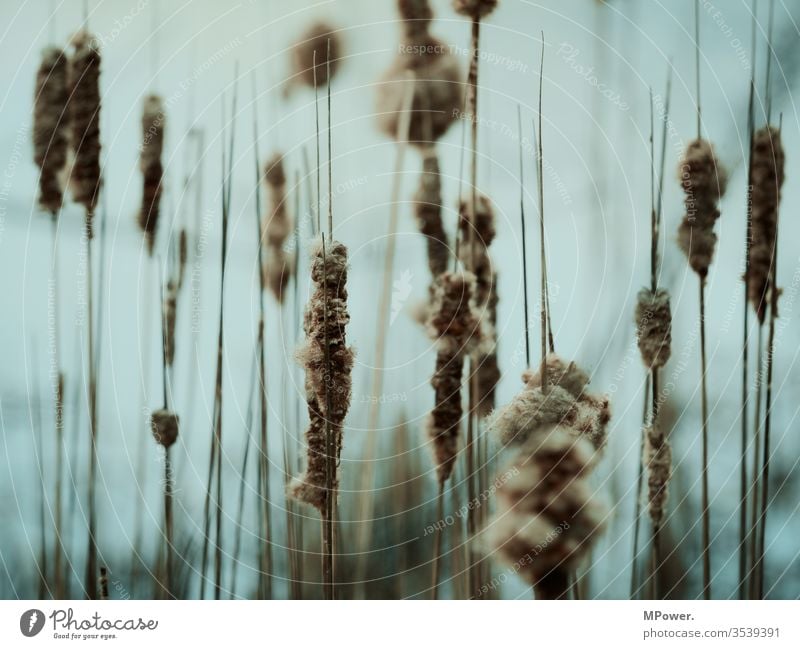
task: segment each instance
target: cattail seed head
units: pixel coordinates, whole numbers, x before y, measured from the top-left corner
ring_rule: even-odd
[[[177,289],[179,292],[183,285],[186,267],[188,260],[188,234],[186,228],[182,228],[179,235],[178,256],[178,272]]]
[[[376,110],[379,129],[389,137],[396,138],[407,88],[407,71],[412,70],[415,75],[408,136],[409,143],[418,146],[426,146],[441,138],[458,116],[463,103],[462,90],[463,82],[458,60],[441,41],[429,36],[419,43],[413,43],[420,49],[410,48],[411,52],[399,54],[379,83]]]
[[[293,226],[291,216],[289,215],[286,188],[286,179],[282,154],[276,154],[265,165],[264,178],[269,194],[268,210],[262,221],[262,239],[265,243],[266,251],[263,270],[266,284],[270,289],[278,302],[282,303],[285,296],[285,289],[291,276],[293,266],[292,255],[284,249],[287,238],[291,235]]]
[[[480,341],[480,322],[474,306],[475,277],[470,273],[444,272],[437,278],[432,308],[428,323],[428,330],[436,341],[437,353],[435,370],[431,380],[435,395],[435,402],[427,423],[427,433],[433,444],[433,451],[439,483],[443,484],[451,475],[457,456],[462,414],[462,401],[461,392],[464,358]]]
[[[664,366],[670,357],[671,349],[671,314],[669,293],[664,289],[657,289],[655,294],[646,288],[638,292],[635,316],[637,327],[638,346],[644,363],[647,368],[659,368]]]
[[[48,47],[43,51],[41,63],[37,72],[34,107],[33,141],[35,162],[40,169],[39,184],[39,205],[55,216],[63,203],[63,192],[59,175],[66,164],[69,139],[69,125],[67,112],[69,99],[68,66],[66,55],[60,48]]]
[[[716,156],[712,145],[707,140],[697,139],[690,142],[679,168],[678,177],[685,195],[684,203],[686,212],[678,232],[678,243],[688,259],[691,267],[701,278],[705,278],[712,260],[717,238],[714,232],[714,225],[720,214],[717,203],[726,190],[727,175]]]
[[[649,513],[654,526],[660,526],[663,520],[668,493],[668,485],[672,470],[672,458],[671,447],[660,427],[656,425],[647,427],[645,431],[646,441],[644,463],[648,470],[648,495]]]
[[[779,130],[771,126],[766,126],[757,130],[753,137],[753,145],[750,178],[749,182],[751,190],[751,242],[749,249],[748,269],[747,273],[748,297],[756,312],[759,322],[764,322],[766,312],[777,233],[778,211],[781,195],[781,189],[784,179],[784,167],[785,157]]]
[[[318,88],[326,85],[328,81],[328,67],[332,78],[337,74],[342,58],[342,44],[340,35],[334,27],[324,22],[315,22],[301,36],[299,40],[294,46],[291,53],[291,60],[295,83],[300,83],[313,89],[315,78],[314,62],[316,59],[316,82]],[[328,44],[330,40],[330,67],[328,64]]]
[[[326,484],[327,449],[326,426],[331,435],[335,463],[338,468],[342,444],[343,423],[350,405],[352,382],[353,350],[346,345],[345,329],[348,322],[346,281],[347,275],[347,249],[343,244],[333,241],[328,244],[317,243],[312,251],[311,275],[314,289],[304,316],[305,344],[296,354],[306,370],[306,397],[310,421],[306,434],[307,452],[307,465],[304,475],[293,480],[289,487],[289,494],[294,498],[312,505],[322,510],[329,496]],[[338,474],[332,480],[334,493],[338,486]]]
[[[414,204],[415,214],[419,230],[426,240],[428,263],[431,275],[434,279],[447,270],[450,257],[446,234],[442,220],[441,185],[439,163],[435,148],[431,146],[424,149],[423,168],[418,189],[414,197]]]
[[[174,363],[175,351],[175,335],[177,308],[177,302],[179,287],[177,282],[170,280],[167,285],[163,308],[164,326],[164,359],[168,367],[172,367]]]
[[[398,0],[398,9],[403,21],[403,26],[406,40],[414,42],[425,37],[427,34],[433,14],[428,0]]]
[[[473,19],[481,19],[491,13],[497,7],[497,0],[453,0],[453,8],[455,12]]]
[[[92,221],[99,196],[101,181],[100,154],[101,150],[100,135],[100,117],[101,99],[99,82],[101,59],[96,39],[83,30],[73,38],[74,50],[69,67],[69,84],[71,92],[69,103],[71,142],[74,158],[71,169],[70,182],[73,199],[86,209],[86,231],[89,238],[93,236]]]
[[[151,429],[156,441],[166,449],[172,446],[177,439],[179,428],[179,418],[177,414],[167,409],[159,409],[152,412],[151,417]]]
[[[165,120],[164,107],[161,98],[156,95],[150,95],[145,98],[142,116],[142,142],[140,156],[140,166],[143,176],[143,193],[142,204],[139,214],[138,223],[145,236],[149,254],[153,253],[159,215],[159,211],[163,185],[163,171],[162,160]]]
[[[483,544],[519,573],[522,578],[535,587],[552,571],[567,572],[574,569],[604,529],[607,511],[604,505],[593,495],[594,491],[585,477],[593,463],[594,452],[590,443],[574,436],[562,426],[551,426],[544,431],[541,437],[519,448],[511,467],[495,480],[497,510],[493,519],[482,533]]]

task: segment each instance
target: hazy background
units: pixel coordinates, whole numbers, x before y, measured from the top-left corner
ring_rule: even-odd
[[[176,456],[179,525],[186,536],[200,539],[213,398],[219,286],[220,210],[220,131],[223,95],[230,103],[237,62],[239,85],[225,316],[224,445],[226,539],[232,542],[246,428],[258,307],[252,116],[258,113],[260,156],[285,151],[292,192],[306,153],[314,161],[313,92],[298,87],[284,99],[289,45],[314,19],[325,19],[341,30],[346,56],[332,86],[334,232],[351,250],[349,339],[357,350],[353,400],[345,432],[343,509],[361,471],[370,398],[381,398],[377,475],[390,475],[395,425],[406,419],[415,445],[424,445],[423,422],[433,402],[429,382],[434,362],[430,341],[407,311],[427,294],[425,251],[408,202],[416,186],[421,161],[412,149],[406,157],[402,181],[395,296],[382,395],[371,394],[376,314],[386,240],[395,147],[374,125],[375,83],[397,54],[399,29],[393,0],[215,2],[211,0],[89,0],[89,27],[102,40],[102,131],[106,220],[104,272],[100,377],[99,454],[100,551],[113,573],[128,571],[138,501],[145,500],[144,554],[155,553],[161,509],[158,452],[145,427],[147,412],[161,403],[157,343],[158,265],[150,263],[135,221],[141,190],[138,154],[142,98],[156,91],[167,101],[166,184],[157,248],[163,257],[182,223],[190,228],[193,253],[188,286],[179,305],[174,398],[183,426]],[[494,201],[499,235],[490,250],[499,274],[500,405],[517,392],[524,363],[517,113],[521,105],[525,143],[530,144],[537,96],[541,35],[545,37],[544,106],[545,208],[556,350],[591,371],[593,391],[610,393],[614,413],[607,452],[594,484],[611,505],[611,524],[593,554],[590,597],[627,597],[644,378],[632,326],[635,294],[649,280],[649,90],[662,98],[669,69],[674,77],[667,145],[661,283],[672,291],[673,356],[664,373],[675,423],[671,435],[676,472],[670,495],[669,547],[682,540],[677,569],[689,576],[673,596],[699,595],[700,414],[696,279],[673,240],[683,209],[675,169],[686,142],[695,136],[694,1],[501,1],[482,29],[478,187]],[[79,2],[1,0],[7,17],[0,35],[0,255],[0,306],[2,462],[0,466],[0,596],[34,596],[40,535],[40,471],[52,492],[53,447],[48,309],[51,221],[36,208],[37,174],[30,143],[34,80],[42,46],[65,42],[82,21]],[[700,2],[703,134],[713,142],[732,176],[717,227],[719,243],[707,285],[714,596],[735,596],[742,324],[747,92],[755,57],[758,107],[763,106],[768,2],[758,0],[758,50],[750,50],[751,2]],[[800,136],[796,103],[799,7],[775,1],[773,115],[782,114],[787,163],[781,215],[778,281],[784,289],[776,339],[772,476],[766,578],[770,598],[800,595],[800,517],[798,513],[798,290],[800,283],[797,164]],[[78,295],[86,293],[80,209],[69,203],[59,220],[60,351],[67,373],[66,433],[71,456],[67,478],[78,496],[68,496],[77,583],[83,569],[87,442],[80,356],[85,337]],[[275,517],[282,511],[281,439],[303,436],[293,410],[303,380],[294,363],[295,323],[268,297],[267,341]],[[447,231],[455,227],[462,123],[456,123],[439,144]],[[470,26],[443,0],[434,0],[433,35],[460,48],[465,76]],[[241,584],[255,584],[255,469],[244,475],[249,500],[244,523]],[[529,246],[537,246],[534,157],[524,151]],[[533,350],[538,350],[537,263],[530,264]],[[423,448],[427,499],[436,497],[432,463]],[[512,578],[502,592],[511,598],[525,592]],[[308,293],[304,254],[301,264],[300,300]],[[35,430],[43,431],[44,454],[37,452]],[[300,215],[309,213],[303,182]],[[419,529],[403,531],[408,540],[423,534]],[[375,554],[407,552],[402,545]]]

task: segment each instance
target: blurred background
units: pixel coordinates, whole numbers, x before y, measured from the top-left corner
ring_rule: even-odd
[[[88,24],[101,46],[102,232],[94,261],[98,337],[98,548],[112,578],[112,598],[152,597],[161,538],[162,454],[147,429],[149,412],[162,403],[158,310],[167,257],[182,226],[189,232],[189,284],[180,297],[171,392],[183,426],[174,450],[176,546],[181,555],[181,597],[198,597],[204,499],[214,397],[220,280],[222,124],[234,134],[229,249],[225,278],[222,471],[223,477],[224,597],[253,597],[259,565],[254,358],[259,314],[253,119],[262,163],[276,151],[284,154],[290,209],[300,225],[299,305],[309,294],[308,255],[316,164],[314,91],[292,81],[290,48],[313,22],[326,21],[341,39],[342,60],[331,87],[333,231],[350,252],[348,340],[356,350],[352,401],[344,433],[340,503],[343,594],[355,597],[425,597],[432,553],[424,530],[436,521],[436,478],[423,426],[432,404],[433,345],[411,314],[429,291],[424,242],[415,225],[412,200],[422,162],[414,147],[403,158],[390,321],[381,393],[374,393],[375,335],[398,146],[376,127],[376,83],[398,54],[401,24],[393,0],[266,1],[160,0],[89,0]],[[629,598],[645,372],[636,345],[633,317],[636,292],[650,282],[650,91],[655,97],[658,160],[667,75],[673,79],[666,143],[660,283],[672,294],[673,349],[663,377],[675,469],[664,538],[671,597],[696,598],[700,591],[700,415],[697,280],[674,241],[684,208],[676,171],[685,146],[696,134],[694,0],[501,1],[481,29],[477,184],[496,208],[497,236],[490,250],[498,275],[499,405],[518,392],[525,364],[518,156],[522,147],[529,259],[539,259],[533,127],[537,114],[540,54],[544,37],[543,109],[544,195],[553,331],[559,352],[590,372],[592,392],[609,394],[613,412],[607,451],[591,480],[611,511],[607,529],[582,572],[586,598]],[[0,495],[0,597],[29,598],[41,595],[42,547],[53,548],[55,440],[53,433],[51,222],[37,207],[37,177],[31,142],[35,76],[43,46],[66,43],[85,20],[79,3],[60,0],[14,3],[5,0],[7,20],[0,35],[0,255],[1,430]],[[699,2],[702,129],[731,175],[717,227],[718,245],[708,281],[708,330],[712,563],[715,598],[737,595],[741,373],[748,91],[752,71],[756,72],[756,124],[764,123],[769,2],[755,0],[757,49],[751,48],[751,2]],[[796,598],[800,592],[798,383],[800,254],[795,248],[800,226],[792,216],[800,204],[793,152],[800,149],[797,105],[800,6],[774,1],[772,112],[781,115],[787,156],[777,274],[783,294],[775,344],[770,515],[766,532],[766,592],[772,598]],[[70,596],[80,597],[86,551],[87,431],[85,340],[86,267],[80,206],[67,202],[58,222],[59,352],[65,371],[64,545],[70,560]],[[266,329],[275,597],[318,597],[318,516],[312,509],[295,508],[304,523],[305,587],[291,591],[284,469],[303,460],[303,375],[293,356],[302,337],[293,301],[283,309],[268,295]],[[142,98],[155,91],[166,101],[165,184],[155,257],[151,260],[135,221],[141,198],[139,158]],[[445,227],[453,235],[462,173],[465,120],[457,120],[439,142]],[[433,0],[431,33],[453,49],[467,78],[470,26],[445,0]],[[538,360],[538,262],[528,265],[532,349]],[[492,596],[512,598],[531,595],[523,581],[508,573]],[[442,596],[454,597],[456,564],[445,561]],[[372,523],[366,547],[358,544],[366,491]],[[491,444],[490,471],[505,465],[503,450]],[[459,523],[444,540],[454,548],[467,534]],[[370,404],[378,403],[379,430],[368,431]],[[322,146],[322,193],[327,194],[327,149]],[[638,562],[648,562],[644,530]],[[328,117],[323,93],[319,116],[324,127]],[[238,87],[236,114],[229,107]]]

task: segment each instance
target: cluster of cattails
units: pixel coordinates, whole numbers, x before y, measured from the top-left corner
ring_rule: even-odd
[[[679,180],[685,195],[685,214],[678,232],[678,243],[688,259],[691,267],[701,278],[705,278],[712,261],[717,239],[713,226],[720,215],[718,203],[726,189],[727,175],[715,154],[712,144],[706,140],[699,138],[690,142],[679,167]]]
[[[342,59],[342,44],[341,37],[337,29],[325,22],[314,22],[300,37],[298,41],[291,50],[291,66],[293,75],[291,83],[286,88],[287,92],[291,90],[292,86],[298,84],[313,88],[316,82],[317,86],[324,86],[328,81],[328,74],[332,79],[339,70]]]
[[[39,205],[53,215],[57,214],[63,202],[62,171],[66,167],[69,139],[69,127],[67,109],[69,95],[68,64],[65,52],[58,47],[48,47],[43,51],[41,63],[37,73],[34,106],[34,123],[33,132],[34,160],[40,170],[39,185]]]
[[[643,289],[638,293],[635,316],[637,328],[638,347],[645,367],[655,375],[668,361],[671,353],[671,314],[669,293],[664,289]],[[653,418],[645,430],[645,449],[643,462],[648,472],[648,498],[649,512],[654,528],[659,529],[662,523],[668,494],[667,491],[672,469],[672,452],[666,433],[657,417],[658,411],[658,403],[653,409]]]
[[[284,292],[291,275],[292,267],[291,255],[284,249],[285,243],[292,231],[292,220],[288,210],[286,190],[286,176],[284,170],[282,155],[277,154],[266,163],[264,177],[269,193],[269,208],[262,221],[262,239],[265,243],[266,253],[263,270],[265,282],[279,303],[283,302],[285,296]]]
[[[462,82],[458,61],[445,44],[428,33],[431,13],[427,0],[399,1],[399,7],[403,20],[403,34],[399,53],[379,85],[377,108],[380,129],[390,137],[396,137],[401,116],[405,92],[405,80],[409,71],[414,73],[414,93],[412,103],[408,138],[410,142],[430,146],[444,134],[456,118],[462,105]]]
[[[751,189],[752,239],[749,249],[749,257],[747,278],[749,299],[757,314],[760,323],[764,322],[767,306],[768,292],[770,288],[772,267],[774,259],[781,188],[784,178],[784,154],[779,130],[771,126],[766,126],[757,130],[753,136],[750,178],[749,182]]]
[[[163,171],[162,158],[164,137],[165,119],[163,102],[159,96],[153,94],[146,97],[144,103],[141,123],[142,127],[142,141],[140,155],[140,167],[143,177],[143,184],[142,203],[138,217],[138,224],[145,237],[149,254],[153,252],[158,222],[161,197],[163,189]]]
[[[306,432],[307,464],[304,475],[293,480],[289,488],[290,494],[299,500],[312,505],[322,511],[330,495],[329,488],[336,492],[338,485],[338,467],[342,444],[343,423],[350,405],[352,386],[351,374],[354,357],[353,350],[346,345],[345,329],[349,321],[347,306],[347,249],[341,242],[333,241],[325,244],[317,243],[312,253],[311,277],[314,284],[314,290],[307,306],[304,319],[305,345],[298,351],[298,357],[305,369],[306,398],[310,423]],[[333,476],[328,475],[329,459],[333,462],[336,470]]]
[[[544,382],[541,371],[524,373],[525,387],[512,401],[493,416],[489,426],[502,444],[516,447],[515,475],[497,490],[498,510],[485,532],[488,547],[520,572],[538,591],[543,599],[562,595],[564,580],[553,577],[567,573],[586,554],[596,536],[602,531],[605,512],[585,480],[597,451],[605,445],[610,414],[608,399],[590,394],[586,389],[590,377],[574,363],[567,363],[553,353],[546,358]]]
[[[428,434],[431,439],[439,483],[443,484],[451,474],[457,457],[462,415],[462,379],[464,359],[480,342],[480,319],[475,307],[475,276],[468,272],[446,272],[439,275],[436,281],[433,305],[428,322],[429,333],[436,339],[437,354],[435,370],[431,381],[435,394],[435,402],[428,421]]]
[[[92,221],[98,201],[101,185],[100,144],[100,117],[101,97],[99,83],[101,59],[97,43],[93,36],[85,31],[81,31],[73,39],[74,51],[69,64],[69,86],[71,93],[69,101],[70,133],[71,146],[74,153],[70,174],[70,183],[73,199],[86,209],[86,225],[87,235],[92,238]]]
[[[494,393],[500,378],[497,356],[496,339],[497,311],[498,296],[497,291],[497,276],[488,249],[496,235],[494,211],[487,196],[479,195],[476,202],[476,214],[472,216],[470,205],[465,201],[461,203],[459,224],[461,245],[459,251],[459,255],[465,267],[470,269],[476,277],[475,303],[481,315],[482,345],[474,351],[474,364],[476,375],[476,407],[478,415],[482,417],[488,414],[494,407]]]

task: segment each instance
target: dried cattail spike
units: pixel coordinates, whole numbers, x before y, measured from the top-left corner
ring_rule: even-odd
[[[434,279],[447,270],[450,255],[442,217],[440,168],[435,147],[431,146],[425,148],[423,160],[423,169],[420,179],[420,184],[414,198],[415,213],[419,230],[426,239],[428,263],[431,274]]]
[[[178,292],[182,288],[185,277],[185,272],[188,259],[188,236],[186,228],[182,228],[179,235],[178,256],[178,273],[177,288]]]
[[[99,584],[100,600],[109,600],[108,577],[107,573],[107,569],[104,565],[100,567]]]
[[[678,243],[686,255],[692,268],[701,278],[705,278],[712,260],[717,238],[713,227],[720,214],[717,205],[726,188],[727,176],[716,156],[712,145],[707,140],[697,139],[690,142],[679,168],[679,177],[685,196],[684,200],[686,212],[678,232]]]
[[[462,105],[462,90],[463,82],[457,58],[450,52],[448,46],[433,37],[427,37],[424,41],[407,48],[408,52],[400,54],[378,84],[377,106],[376,111],[380,130],[391,138],[396,138],[406,93],[407,71],[412,70],[415,74],[408,138],[410,143],[419,146],[426,146],[442,137],[458,116]]]
[[[671,349],[671,320],[670,299],[668,291],[664,289],[657,289],[654,295],[650,289],[644,288],[638,292],[635,316],[637,328],[638,345],[644,363],[647,368],[659,368],[664,366],[670,357]]]
[[[282,303],[285,296],[285,288],[291,276],[293,266],[291,255],[285,251],[284,246],[293,229],[292,220],[288,212],[288,204],[286,190],[286,179],[282,154],[275,154],[265,165],[264,177],[269,191],[269,206],[262,222],[262,238],[265,242],[266,249],[264,270],[265,282],[270,288],[278,302]]]
[[[164,303],[163,307],[164,311],[164,358],[168,367],[172,367],[174,362],[175,352],[175,334],[177,307],[177,302],[179,287],[177,282],[170,280],[167,284],[166,294],[164,298]]]
[[[497,305],[498,301],[497,286],[497,273],[492,272],[487,300],[485,304],[481,306],[483,343],[476,360],[477,383],[476,387],[477,395],[477,412],[480,418],[486,416],[495,408],[495,391],[501,377],[497,354]],[[477,282],[479,294],[481,289],[481,281]]]
[[[69,138],[67,108],[69,96],[68,77],[68,65],[66,55],[60,48],[48,47],[43,51],[41,64],[37,72],[34,108],[33,143],[34,147],[34,160],[40,170],[39,185],[39,203],[41,207],[54,215],[58,213],[63,201],[62,185],[59,176],[66,163]]]
[[[405,40],[416,41],[422,38],[427,34],[433,15],[428,0],[398,0],[398,10],[404,22]]]
[[[650,516],[654,526],[659,527],[663,520],[668,493],[668,484],[671,476],[672,466],[672,458],[671,447],[659,425],[646,428],[646,442],[644,462],[648,470],[648,499]]]
[[[328,68],[332,78],[337,74],[342,56],[342,45],[340,36],[336,28],[324,22],[316,22],[305,31],[293,48],[291,58],[294,77],[295,81],[313,88],[315,77],[314,69],[315,51],[316,53],[316,79],[317,87],[322,87],[328,83]],[[328,61],[328,44],[330,40],[330,61]]]
[[[567,574],[584,557],[605,526],[608,511],[593,495],[594,491],[584,476],[591,467],[594,454],[591,445],[584,440],[576,439],[564,427],[552,426],[543,436],[520,449],[513,464],[496,479],[497,513],[482,534],[483,543],[537,590],[537,596],[544,598],[558,597],[564,593],[550,591],[546,587],[547,577],[555,571]]]
[[[99,83],[101,59],[96,40],[87,32],[81,31],[73,39],[74,53],[70,61],[69,72],[69,83],[71,91],[69,102],[69,111],[71,123],[71,144],[74,154],[70,177],[71,190],[75,201],[83,205],[86,211],[86,231],[89,238],[93,235],[92,220],[99,197],[101,182],[100,154],[101,150],[99,125],[100,119],[101,97]]]
[[[547,387],[558,386],[566,390],[576,398],[583,396],[585,387],[589,384],[589,376],[573,361],[567,362],[556,354],[552,353],[546,357],[547,377]],[[541,388],[541,377],[538,368],[535,372],[527,371],[523,374],[523,378],[528,388]]]
[[[159,409],[152,412],[151,417],[151,429],[156,441],[166,449],[170,448],[177,440],[179,428],[179,418],[177,414],[167,409]]]
[[[138,220],[139,225],[145,236],[149,254],[153,253],[158,221],[163,178],[163,168],[161,160],[163,149],[165,118],[163,102],[158,95],[150,95],[145,98],[142,117],[142,142],[140,154],[140,166],[143,176],[143,193],[142,204]]]
[[[481,194],[477,197],[476,206],[476,216],[471,215],[471,202],[463,201],[460,206],[459,213],[459,226],[462,245],[460,246],[459,253],[462,263],[476,275],[478,287],[476,298],[476,303],[482,307],[488,303],[494,280],[494,270],[488,251],[489,246],[496,236],[494,211],[489,198]]]
[[[480,323],[474,307],[474,295],[475,279],[471,273],[444,272],[437,278],[434,302],[428,325],[431,335],[437,339],[437,353],[436,366],[431,381],[435,394],[435,403],[427,424],[428,434],[433,442],[433,449],[439,482],[443,484],[452,472],[457,454],[462,414],[461,388],[464,356],[480,342]]]
[[[749,299],[758,316],[759,322],[763,322],[766,314],[771,272],[774,257],[781,189],[784,179],[784,151],[782,145],[780,131],[773,126],[765,126],[756,131],[753,138],[750,185],[751,189],[752,229],[752,240],[749,250],[748,271],[747,278]]]
[[[481,19],[492,12],[497,7],[497,0],[453,0],[453,7],[456,13],[475,19]]]
[[[322,510],[327,498],[326,479],[326,425],[332,437],[335,460],[338,467],[342,444],[343,423],[350,406],[352,383],[353,350],[346,345],[345,330],[348,323],[346,279],[347,275],[347,249],[343,244],[334,241],[324,247],[318,243],[312,251],[311,277],[315,287],[306,310],[304,321],[306,343],[298,352],[298,359],[306,369],[306,397],[311,424],[306,432],[307,452],[307,467],[304,475],[291,483],[289,494]],[[332,481],[334,492],[338,486],[338,474]]]

